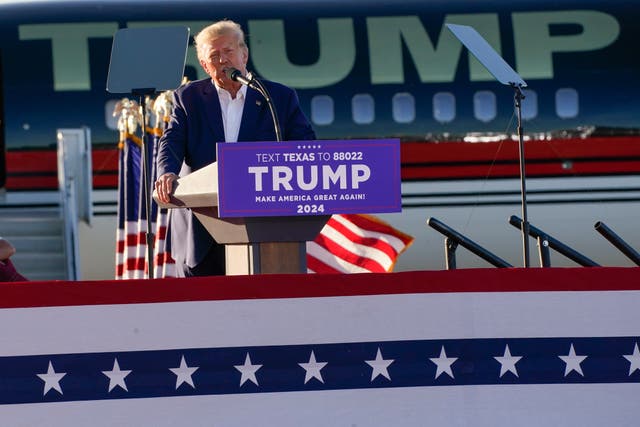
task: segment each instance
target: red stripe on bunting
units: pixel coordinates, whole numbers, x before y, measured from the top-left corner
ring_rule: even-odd
[[[604,267],[578,268],[508,268],[504,269],[486,268],[443,271],[423,271],[376,274],[329,275],[315,274],[281,274],[250,276],[228,276],[198,277],[182,279],[137,279],[126,281],[81,281],[17,282],[3,283],[0,287],[0,308],[170,302],[181,301],[327,297],[340,296],[428,293],[507,292],[623,291],[640,290],[640,268]]]

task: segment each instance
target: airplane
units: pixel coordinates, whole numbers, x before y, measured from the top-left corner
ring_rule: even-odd
[[[189,27],[192,35],[217,19],[230,18],[240,23],[247,34],[250,54],[248,69],[261,77],[294,87],[319,139],[394,138],[401,139],[402,212],[378,216],[416,240],[398,260],[395,271],[445,269],[444,236],[427,225],[428,218],[436,218],[515,266],[523,266],[521,231],[508,224],[510,215],[521,216],[522,199],[516,118],[513,89],[500,84],[446,28],[448,23],[474,27],[526,82],[522,109],[529,222],[602,265],[629,266],[634,264],[593,230],[597,221],[607,224],[630,245],[640,246],[640,229],[635,223],[640,214],[640,61],[632,48],[640,37],[640,7],[632,2],[583,0],[541,1],[393,0],[337,2],[333,0],[248,0],[6,1],[0,5],[0,209],[57,204],[56,129],[86,127],[91,131],[94,217],[91,226],[80,229],[83,278],[112,279],[117,208],[118,134],[114,108],[123,97],[105,91],[113,35],[118,29],[181,25]],[[457,251],[457,268],[486,267],[488,263],[465,251]],[[191,80],[205,78],[190,45],[184,74]],[[553,254],[553,266],[576,265],[573,261]],[[532,264],[537,263],[533,239]]]

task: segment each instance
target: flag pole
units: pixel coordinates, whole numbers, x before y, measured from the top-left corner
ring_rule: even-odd
[[[152,196],[150,189],[150,156],[148,150],[148,141],[146,129],[146,97],[152,95],[156,92],[154,88],[144,88],[140,89],[132,89],[133,96],[138,96],[140,100],[139,103],[141,109],[142,137],[141,135],[142,147],[142,159],[143,193],[146,217],[146,221],[147,227],[145,235],[147,248],[147,274],[150,279],[154,279],[153,262],[153,246],[155,238],[152,228],[151,210]]]

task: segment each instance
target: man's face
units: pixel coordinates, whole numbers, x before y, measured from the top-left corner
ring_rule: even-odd
[[[209,44],[204,45],[203,56],[201,64],[204,69],[216,82],[221,87],[228,90],[232,86],[238,87],[240,83],[230,81],[225,74],[225,70],[232,67],[240,70],[242,74],[246,74],[246,66],[248,59],[248,51],[239,46],[237,38],[232,35],[222,35],[215,39]]]

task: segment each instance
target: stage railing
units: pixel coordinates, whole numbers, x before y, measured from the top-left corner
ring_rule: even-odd
[[[549,248],[553,249],[568,258],[580,265],[589,267],[598,266],[600,265],[563,243],[542,230],[537,228],[530,224],[529,225],[529,235],[537,240],[538,244],[540,259],[540,267],[550,267],[550,261]],[[520,230],[522,226],[522,219],[514,215],[509,218],[509,223]]]
[[[640,254],[633,248],[629,245],[618,235],[605,224],[601,221],[597,221],[594,225],[595,230],[599,233],[636,264],[640,266]]]
[[[427,220],[428,225],[445,236],[445,248],[446,270],[456,269],[456,251],[458,244],[496,267],[503,268],[513,267],[508,263],[496,255],[485,249],[481,246],[457,231],[438,220],[432,217]]]

